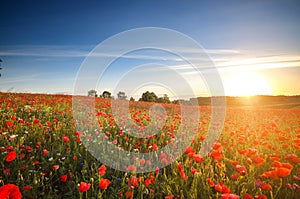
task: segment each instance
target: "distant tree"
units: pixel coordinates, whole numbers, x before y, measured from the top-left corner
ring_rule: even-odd
[[[136,100],[132,97],[130,97],[130,101],[134,101]]]
[[[124,100],[128,97],[125,95],[125,92],[119,91],[117,95],[117,98],[123,100]]]
[[[157,102],[158,97],[157,96],[154,92],[150,92],[148,91],[144,93],[143,92],[141,99],[140,97],[139,101],[152,102]]]
[[[179,100],[173,100],[172,103],[175,104],[179,104]]]
[[[156,102],[159,103],[164,103],[163,100],[163,98],[161,97],[159,97]]]
[[[188,100],[180,99],[176,99],[178,100],[173,100],[172,103],[175,104],[187,105],[191,105],[190,101]]]
[[[167,94],[164,94],[164,96],[157,99],[158,104],[159,103],[163,103],[167,104],[171,103],[171,102]]]
[[[104,91],[101,96],[103,98],[111,98],[111,93],[107,91]]]
[[[88,91],[88,96],[97,97],[97,91],[93,89]]]

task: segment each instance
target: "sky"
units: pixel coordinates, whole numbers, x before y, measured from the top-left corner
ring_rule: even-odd
[[[3,0],[1,4],[0,19],[0,55],[1,63],[0,92],[59,93],[75,94],[79,83],[80,77],[86,64],[95,56],[95,67],[104,67],[98,65],[102,60],[116,55],[108,41],[103,54],[97,53],[97,48],[103,47],[103,42],[121,35],[131,30],[149,27],[163,28],[173,34],[182,34],[199,45],[205,53],[199,54],[197,50],[171,37],[167,41],[160,38],[160,34],[154,35],[148,35],[150,44],[158,42],[164,46],[170,45],[186,55],[185,60],[174,52],[157,49],[133,49],[118,57],[107,67],[104,73],[98,74],[96,69],[92,71],[95,78],[85,77],[85,82],[91,82],[81,92],[86,94],[88,89],[96,89],[99,94],[106,90],[114,94],[121,90],[126,92],[127,96],[132,96],[137,99],[147,90],[153,91],[159,95],[167,94],[171,97],[186,98],[190,97],[223,94],[233,96],[242,96],[262,94],[267,95],[300,95],[300,4],[298,0],[276,1],[194,1],[190,0],[184,1],[87,1],[17,1]],[[137,36],[116,44],[115,48],[140,42],[141,37]],[[195,63],[192,68],[189,60]],[[222,88],[224,92],[214,91]],[[221,83],[217,80],[213,83],[220,76]],[[217,72],[214,76],[212,71]]]

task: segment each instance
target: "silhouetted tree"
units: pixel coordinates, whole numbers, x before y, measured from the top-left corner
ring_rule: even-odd
[[[111,98],[111,93],[107,91],[104,91],[101,96],[103,98]]]
[[[97,97],[97,91],[93,89],[88,91],[88,96]]]
[[[124,100],[128,97],[125,95],[125,92],[119,91],[117,95],[117,98],[120,99]]]
[[[173,100],[172,103],[175,104],[179,104],[179,100]]]
[[[167,104],[171,103],[171,102],[167,94],[164,94],[164,96],[157,99],[158,104],[159,103],[163,103]]]
[[[130,97],[130,101],[134,101],[136,100],[132,97]]]
[[[158,97],[157,96],[154,92],[150,92],[148,91],[144,93],[143,92],[141,99],[140,97],[139,101],[152,102],[157,102]]]

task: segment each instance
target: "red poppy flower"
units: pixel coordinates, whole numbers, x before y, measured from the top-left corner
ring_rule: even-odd
[[[100,176],[104,176],[106,172],[106,166],[105,165],[101,165],[98,169],[98,172]]]
[[[243,196],[243,199],[254,199],[254,197],[247,193],[246,192]]]
[[[139,186],[138,182],[139,184],[139,178],[135,177],[137,176],[133,176],[129,179],[128,183],[130,187],[131,186],[138,187]]]
[[[265,159],[261,157],[257,156],[253,156],[252,158],[251,156],[251,160],[257,165],[255,166],[259,166],[265,162]]]
[[[181,171],[182,169],[182,164],[183,163],[179,162],[177,167],[178,171]]]
[[[151,165],[151,161],[150,160],[146,160],[146,164],[149,165]]]
[[[192,168],[191,170],[192,174],[198,173],[200,171],[197,169]]]
[[[146,161],[144,160],[146,159],[141,159],[140,161],[140,165],[144,165]]]
[[[286,168],[290,170],[294,169],[293,168],[293,166],[291,164],[287,163],[281,163],[282,167]]]
[[[37,142],[36,144],[36,148],[40,148],[41,144],[41,142]]]
[[[57,170],[61,167],[58,165],[53,165],[52,168],[53,170]]]
[[[157,176],[160,172],[160,169],[158,168],[157,169],[156,167],[155,172]]]
[[[270,160],[274,161],[278,161],[280,159],[281,155],[279,154],[271,154],[269,157]]]
[[[46,124],[46,126],[50,127],[52,124],[50,121],[47,121]]]
[[[68,137],[67,136],[63,136],[63,140],[66,144],[67,143],[70,141]]]
[[[193,157],[194,161],[198,163],[201,163],[204,159],[201,155],[197,154],[194,154]]]
[[[222,147],[221,143],[215,143],[213,146],[213,150],[220,152],[222,151]]]
[[[19,186],[17,186],[13,184],[7,184],[1,187],[0,188],[0,198],[7,199],[21,199],[22,197],[21,193],[18,187]]]
[[[231,175],[231,179],[233,180],[237,180],[240,176],[240,174],[239,173],[235,173]]]
[[[194,150],[192,146],[188,146],[185,151],[184,153],[187,154],[192,153],[192,154],[196,152],[195,148]]]
[[[42,154],[44,156],[45,156],[50,152],[46,149],[43,149]]]
[[[164,199],[173,199],[174,197],[174,195],[172,194],[164,197],[166,198]]]
[[[63,175],[61,176],[60,177],[60,181],[62,182],[66,182],[67,180],[67,175]]]
[[[223,182],[221,182],[215,185],[215,190],[221,193],[225,193],[223,194],[227,193],[231,193],[231,190],[226,186],[225,186]]]
[[[13,126],[13,123],[11,121],[7,121],[6,120],[5,125],[9,127]]]
[[[239,164],[239,162],[237,161],[230,160],[230,164],[234,166],[235,166]]]
[[[286,167],[281,167],[277,169],[277,174],[278,176],[283,178],[289,176],[291,172],[291,169],[285,168]]]
[[[281,163],[279,161],[275,161],[271,163],[271,166],[276,167],[281,167]]]
[[[240,175],[243,176],[247,176],[248,174],[247,170],[245,166],[237,165],[236,166],[236,171],[239,172]]]
[[[14,150],[13,147],[14,146],[9,146],[5,148],[2,147],[2,151],[10,150],[10,151]]]
[[[26,155],[24,153],[20,153],[19,156],[19,158],[22,158],[20,159],[25,158]]]
[[[222,185],[218,184],[215,185],[215,190],[221,193],[222,193]]]
[[[181,178],[184,180],[185,180],[189,177],[187,175],[186,177],[184,170],[181,170],[180,173]]]
[[[81,182],[79,187],[79,191],[82,192],[84,192],[90,189],[91,184],[88,184],[84,182]]]
[[[107,189],[107,188],[110,184],[111,183],[110,180],[106,179],[100,179],[99,188],[103,189]]]
[[[34,165],[38,165],[40,163],[38,161],[34,161],[33,164]]]
[[[136,167],[134,165],[130,165],[127,167],[127,171],[128,170],[134,173],[135,171],[136,173]]]
[[[147,187],[153,182],[151,180],[147,178],[144,182],[145,186]]]
[[[212,179],[211,178],[207,178],[207,183],[208,183],[210,187],[214,187],[215,184],[214,183]]]
[[[157,150],[158,148],[159,147],[155,144],[152,144],[152,150]]]
[[[262,178],[271,178],[275,180],[278,180],[279,178],[278,174],[277,176],[277,171],[275,170],[271,170],[273,171],[269,171],[265,172],[261,175],[259,176]]]
[[[271,185],[265,182],[262,182],[261,187],[261,189],[266,190],[271,190],[272,189]]]
[[[129,191],[125,193],[126,199],[133,199],[133,192]]]
[[[221,153],[217,151],[215,151],[210,154],[211,156],[211,158],[212,156],[214,160],[217,161],[222,159],[223,157]]]
[[[40,121],[41,120],[35,119],[33,123],[36,124],[38,124]]]
[[[15,159],[16,159],[17,156],[16,151],[12,151],[8,153],[7,152],[6,158],[6,162],[11,162]]]
[[[29,146],[26,146],[26,148],[27,152],[31,153],[33,150],[33,148]]]
[[[165,159],[166,158],[166,154],[165,153],[161,153],[160,156],[161,159]]]

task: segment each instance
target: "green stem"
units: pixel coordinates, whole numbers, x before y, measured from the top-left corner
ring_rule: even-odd
[[[277,198],[277,196],[281,188],[282,184],[282,178],[280,178],[280,185],[276,191],[275,193],[275,197],[274,198]],[[273,197],[272,193],[271,195],[272,199],[273,199]]]

